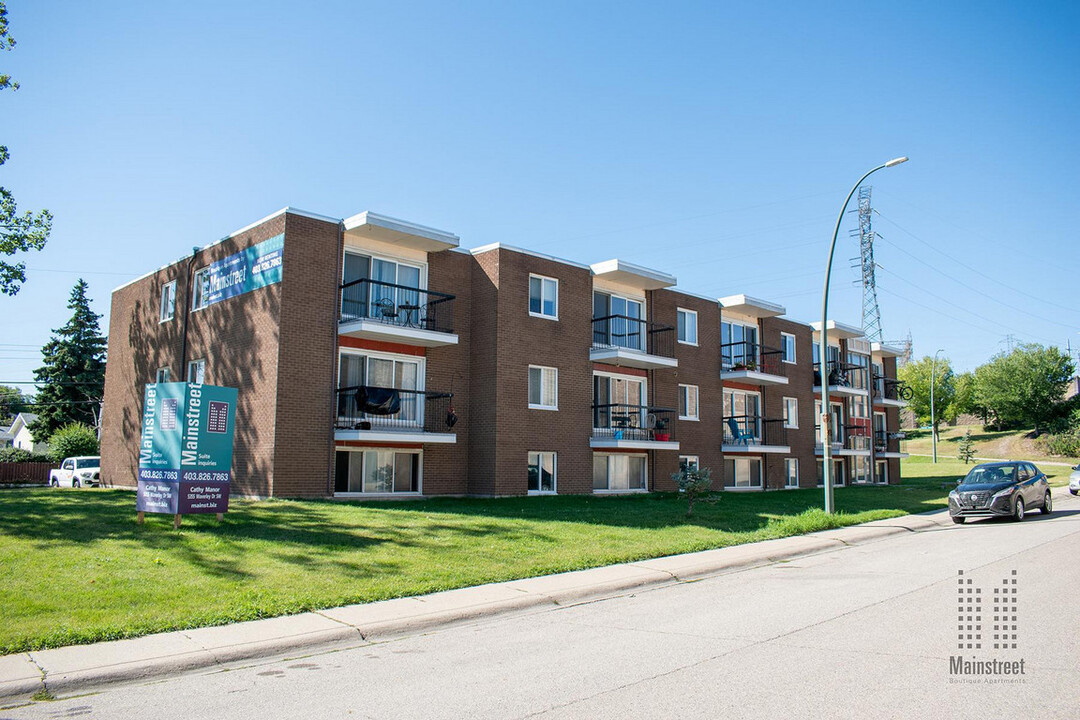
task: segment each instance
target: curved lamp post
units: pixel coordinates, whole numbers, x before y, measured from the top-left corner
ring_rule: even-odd
[[[822,297],[822,319],[820,335],[820,342],[821,410],[821,437],[823,449],[823,481],[825,493],[825,512],[834,513],[833,481],[832,472],[831,439],[829,393],[829,374],[827,370],[828,342],[827,316],[828,310],[828,296],[833,258],[839,230],[845,212],[851,198],[864,180],[874,172],[901,164],[909,160],[906,156],[893,159],[872,169],[863,175],[852,188],[845,201],[838,216],[829,252]]]
[[[937,464],[937,443],[936,420],[934,398],[936,367],[937,357],[939,353],[944,352],[944,349],[938,349],[935,353],[932,364],[930,396],[931,423],[933,463]]]

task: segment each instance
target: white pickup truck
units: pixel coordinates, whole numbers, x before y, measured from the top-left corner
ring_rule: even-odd
[[[50,471],[50,486],[55,487],[70,487],[93,486],[100,483],[100,456],[84,456],[64,459],[60,469]]]

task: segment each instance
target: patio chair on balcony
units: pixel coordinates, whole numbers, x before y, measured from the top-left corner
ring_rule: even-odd
[[[747,446],[756,439],[754,435],[748,432],[744,432],[735,418],[727,418],[726,422],[734,444],[739,445]]]

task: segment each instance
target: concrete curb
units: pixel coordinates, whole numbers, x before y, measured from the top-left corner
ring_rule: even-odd
[[[234,663],[301,652],[305,654],[366,644],[500,614],[563,606],[617,595],[636,590],[686,582],[883,539],[894,535],[932,530],[951,525],[947,511],[940,510],[809,534],[622,564],[345,607],[215,627],[165,633],[124,640],[46,650],[0,657],[0,703],[12,705],[43,689],[56,696],[90,691],[110,684],[127,683]]]

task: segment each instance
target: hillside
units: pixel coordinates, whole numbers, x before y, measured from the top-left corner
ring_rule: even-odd
[[[966,431],[970,429],[976,458],[1026,459],[1035,462],[1054,462],[1075,465],[1080,462],[1080,458],[1074,458],[1048,455],[1041,447],[1039,442],[1030,436],[1031,430],[988,431],[977,425],[952,427],[942,426],[939,431],[938,446],[938,459],[956,459],[958,455],[958,446]],[[932,451],[932,442],[929,430],[906,430],[907,439],[901,442],[901,450],[912,455],[930,455]]]

